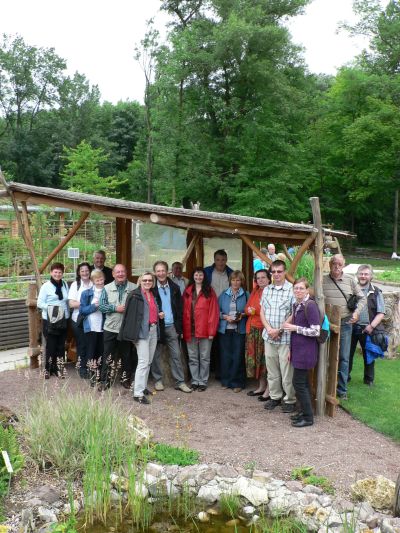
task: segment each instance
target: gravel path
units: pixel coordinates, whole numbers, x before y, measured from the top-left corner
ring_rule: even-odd
[[[351,483],[358,479],[379,474],[395,481],[400,471],[400,446],[396,443],[356,421],[339,408],[334,418],[317,419],[314,426],[300,429],[291,427],[287,416],[278,408],[271,412],[265,410],[262,403],[242,392],[238,394],[222,389],[218,382],[211,382],[207,391],[185,394],[170,388],[153,396],[150,407],[133,403],[130,392],[117,385],[110,392],[121,403],[121,409],[132,412],[143,418],[152,429],[156,440],[178,445],[186,445],[201,451],[201,462],[217,462],[239,467],[254,461],[256,468],[272,472],[275,476],[285,479],[289,477],[292,469],[304,465],[314,465],[316,474],[327,476],[341,493],[347,493]],[[62,384],[72,394],[87,387],[87,383],[78,378],[74,369],[70,366],[68,378],[64,383],[53,377],[45,383],[37,370],[15,370],[0,373],[0,403],[18,413],[35,393],[45,387],[50,394],[56,394]],[[93,391],[100,399],[102,394]]]

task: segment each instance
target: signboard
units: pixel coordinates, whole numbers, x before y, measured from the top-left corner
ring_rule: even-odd
[[[68,248],[68,258],[73,259],[79,259],[80,254],[79,253],[79,248]]]

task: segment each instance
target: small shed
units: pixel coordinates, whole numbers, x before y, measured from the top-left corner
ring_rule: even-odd
[[[186,230],[186,251],[182,260],[189,275],[195,266],[203,266],[204,260],[203,238],[216,236],[228,239],[240,239],[242,244],[242,269],[250,289],[253,272],[253,251],[263,260],[270,264],[270,259],[260,252],[254,241],[281,243],[287,255],[287,245],[299,246],[296,254],[292,259],[286,276],[291,282],[301,258],[307,250],[312,250],[315,259],[314,294],[321,311],[324,312],[324,301],[322,291],[322,271],[324,242],[352,236],[347,232],[324,229],[322,225],[318,198],[310,198],[313,216],[313,224],[296,223],[237,215],[163,206],[104,197],[56,189],[4,181],[4,177],[0,172],[0,177],[5,190],[0,191],[0,197],[8,198],[12,201],[20,227],[32,260],[37,288],[41,286],[41,275],[52,260],[71,239],[91,213],[98,213],[116,218],[116,261],[126,265],[128,273],[132,273],[132,221],[139,220]],[[27,205],[40,204],[71,209],[80,212],[80,218],[41,265],[37,261],[31,235]],[[330,344],[335,350],[327,350],[326,345],[321,345],[318,369],[315,380],[316,390],[316,410],[319,415],[324,415],[326,404],[328,413],[332,413],[333,406],[337,403],[335,398],[338,348],[340,329],[332,316],[334,334]],[[33,314],[30,312],[30,329],[34,338],[37,327],[34,323]],[[36,294],[32,293],[27,304],[34,308]],[[31,345],[30,355],[33,359],[38,357],[37,349]]]

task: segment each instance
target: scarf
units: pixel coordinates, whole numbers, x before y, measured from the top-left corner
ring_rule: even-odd
[[[55,292],[59,299],[59,300],[63,300],[63,296],[62,292],[63,282],[62,280],[58,281],[54,280],[51,276],[50,281],[56,288],[56,290]]]

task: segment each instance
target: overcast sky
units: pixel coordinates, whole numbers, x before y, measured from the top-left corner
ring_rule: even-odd
[[[158,11],[160,0],[115,0],[111,2],[102,0],[19,0],[2,2],[0,18],[0,32],[8,34],[20,34],[28,44],[43,47],[53,47],[58,55],[67,60],[68,70],[72,73],[78,71],[86,76],[92,84],[98,84],[103,99],[116,103],[119,100],[135,100],[142,101],[144,83],[143,74],[133,58],[135,45],[144,35],[147,20],[156,15],[161,26],[165,20]],[[343,33],[336,34],[338,22],[343,20],[352,21],[352,0],[314,0],[303,16],[297,18],[290,26],[295,43],[304,45],[306,62],[312,72],[335,73],[336,69],[352,59],[361,49],[363,43],[356,43]]]

